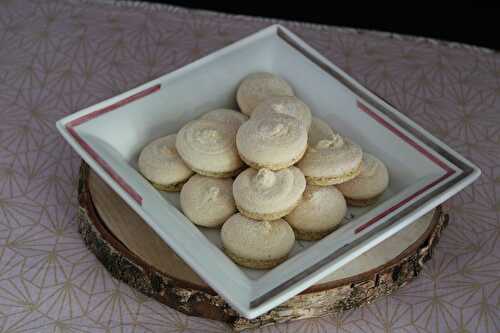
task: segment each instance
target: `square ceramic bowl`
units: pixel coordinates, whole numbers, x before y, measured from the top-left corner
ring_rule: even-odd
[[[182,68],[141,86],[73,114],[57,122],[57,128],[75,150],[158,234],[195,271],[234,308],[247,318],[257,317],[310,286],[409,224],[468,185],[480,175],[479,169],[391,106],[362,86],[284,27],[274,25]],[[136,162],[141,148],[155,138],[176,132],[187,122],[212,109],[223,107],[236,108],[235,94],[239,81],[248,74],[256,71],[265,71],[275,73],[290,82],[299,97],[309,105],[315,114],[386,163],[391,177],[390,186],[381,200],[374,206],[362,209],[351,209],[348,214],[350,220],[329,236],[317,242],[297,242],[289,259],[280,265],[268,271],[245,269],[235,264],[222,252],[219,231],[199,228],[190,223],[179,209],[178,194],[161,193],[153,188],[137,171]]]

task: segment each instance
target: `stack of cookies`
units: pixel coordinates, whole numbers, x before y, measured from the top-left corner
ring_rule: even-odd
[[[180,191],[181,210],[194,224],[204,227],[221,227],[221,237],[225,253],[235,262],[245,267],[267,269],[277,265],[286,259],[296,240],[319,240],[339,227],[346,215],[347,205],[366,206],[374,203],[388,186],[389,178],[387,169],[383,162],[362,150],[358,144],[334,131],[327,123],[312,115],[310,108],[296,96],[290,84],[278,76],[268,73],[253,73],[244,78],[238,87],[236,99],[241,111],[226,109],[213,110],[183,126],[179,132],[152,141],[141,152],[138,163],[140,172],[158,189],[164,191]]]

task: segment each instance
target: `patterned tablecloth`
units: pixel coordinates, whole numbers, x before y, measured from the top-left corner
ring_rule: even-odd
[[[225,15],[147,4],[101,2],[0,0],[0,332],[229,332],[225,324],[183,315],[146,297],[113,278],[85,247],[77,231],[76,214],[77,208],[76,183],[80,160],[56,132],[54,122],[64,116],[168,72],[270,24],[271,20]],[[366,307],[339,315],[264,328],[256,331],[270,332],[500,332],[500,55],[484,49],[393,35],[297,23],[285,24],[339,66],[481,167],[483,174],[479,181],[446,203],[451,211],[451,223],[445,232],[434,256],[418,279],[392,296],[382,298]]]

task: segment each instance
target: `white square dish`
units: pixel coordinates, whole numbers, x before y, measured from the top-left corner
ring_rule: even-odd
[[[362,86],[284,27],[274,25],[184,67],[148,83],[59,120],[56,127],[76,151],[144,220],[197,273],[235,309],[248,318],[255,318],[319,281],[332,272],[403,228],[474,181],[481,174],[478,168]],[[349,209],[349,221],[330,235],[318,242],[298,242],[288,260],[273,269],[266,271],[244,269],[232,262],[221,250],[219,231],[196,227],[179,211],[178,194],[162,193],[153,188],[136,170],[136,161],[143,146],[155,138],[176,132],[187,122],[212,109],[223,107],[236,108],[235,95],[238,84],[245,75],[259,71],[267,71],[278,75],[290,82],[299,97],[309,105],[314,114],[329,123],[333,128],[361,145],[364,151],[372,153],[386,163],[391,177],[390,186],[376,205],[362,209]]]

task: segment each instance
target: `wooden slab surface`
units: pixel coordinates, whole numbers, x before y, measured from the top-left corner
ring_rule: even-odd
[[[241,329],[262,326],[270,323],[318,316],[337,311],[342,311],[352,307],[361,305],[380,295],[389,293],[407,282],[419,272],[425,260],[430,259],[431,251],[447,221],[447,215],[442,213],[439,207],[385,241],[330,275],[315,285],[266,314],[254,320],[248,320],[241,317],[233,310],[186,264],[161,239],[111,188],[84,164],[82,164],[79,194],[81,208],[80,228],[85,241],[112,274],[147,294],[185,313],[229,322],[236,329]],[[142,272],[127,273],[124,266],[133,265]],[[160,286],[153,286],[155,277],[161,280]],[[361,297],[351,295],[362,291]],[[179,293],[183,294],[184,300],[179,299]],[[186,291],[192,296],[186,299]],[[290,314],[290,309],[294,309],[294,314]],[[190,299],[194,294],[198,297]]]

